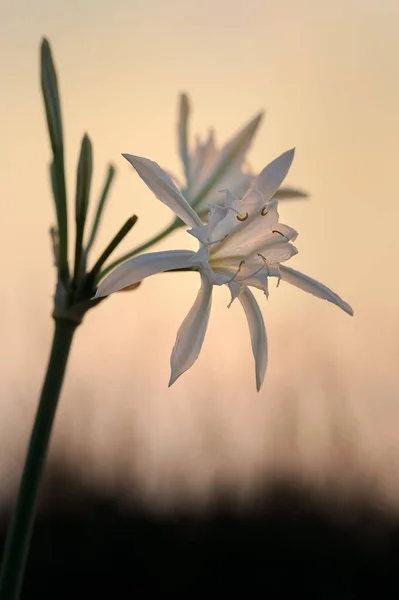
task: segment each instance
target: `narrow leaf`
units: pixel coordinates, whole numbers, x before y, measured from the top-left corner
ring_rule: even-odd
[[[65,285],[69,279],[68,258],[68,235],[66,185],[65,180],[63,135],[60,103],[56,73],[48,41],[44,39],[41,46],[41,83],[49,134],[53,155],[53,160],[50,169],[52,187],[56,211],[57,221],[57,227],[59,234],[59,264],[60,276]]]
[[[102,216],[105,206],[106,201],[108,197],[110,188],[115,175],[116,171],[113,165],[109,165],[107,174],[104,186],[98,202],[93,224],[89,239],[86,248],[86,256],[91,248],[95,240]]]
[[[178,129],[178,139],[180,156],[183,164],[186,180],[187,189],[189,189],[191,180],[190,163],[188,141],[188,121],[190,110],[189,100],[186,94],[182,93],[180,97]]]
[[[76,194],[75,209],[76,231],[75,257],[74,274],[74,283],[76,285],[81,273],[81,264],[83,253],[83,239],[89,201],[92,175],[92,145],[89,137],[85,134],[82,140],[79,160],[77,170],[77,177]]]

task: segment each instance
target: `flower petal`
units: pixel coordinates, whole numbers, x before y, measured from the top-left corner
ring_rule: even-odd
[[[263,197],[263,204],[267,204],[278,190],[285,178],[293,161],[295,149],[294,148],[282,154],[263,169],[259,175],[253,180],[248,190],[244,196],[239,210],[244,211],[246,203],[252,206],[254,200],[261,193]]]
[[[195,253],[187,250],[175,250],[171,251],[149,253],[138,256],[126,261],[117,267],[107,276],[102,280],[96,292],[95,298],[107,296],[140,281],[148,276],[171,269],[184,268],[191,266],[190,262]]]
[[[246,315],[250,332],[253,353],[255,361],[256,381],[257,392],[259,391],[264,379],[267,365],[267,340],[265,327],[263,317],[258,304],[252,292],[247,287],[237,296],[242,305]]]
[[[263,218],[260,214],[256,216],[254,215],[243,222],[238,221],[235,213],[231,212],[215,227],[213,235],[217,239],[223,240],[220,243],[211,248],[211,254],[218,258],[230,256],[248,256],[256,249],[262,247],[266,243],[269,236],[273,235],[272,230],[278,223],[279,216],[275,207],[272,207]],[[227,235],[226,240],[222,238]]]
[[[190,155],[191,180],[190,193],[190,200],[195,197],[204,180],[209,174],[218,158],[219,152],[215,146],[214,132],[211,128],[208,135],[208,139],[202,143],[198,138],[194,150]],[[205,201],[205,209],[206,207],[206,199]]]
[[[199,185],[195,195],[190,201],[194,207],[200,206],[205,198],[215,186],[219,184],[227,175],[231,169],[239,168],[259,126],[263,116],[263,112],[260,112],[248,123],[228,142],[223,147],[220,151],[218,157],[207,174],[206,178],[201,178],[201,185]]]
[[[206,276],[201,276],[201,286],[196,299],[192,307],[183,322],[177,334],[176,340],[171,357],[171,375],[169,385],[170,386],[186,371],[191,367],[198,357],[203,343],[208,324],[212,297],[212,285]]]
[[[274,264],[278,264],[286,261],[295,256],[298,252],[297,248],[290,243],[285,241],[284,238],[280,237],[281,241],[277,240],[263,248],[259,253],[265,258],[268,263]]]
[[[135,169],[140,177],[159,200],[172,209],[174,213],[188,225],[192,227],[203,224],[194,210],[193,210],[167,173],[156,163],[148,159],[127,154],[122,154]]]
[[[335,304],[348,314],[353,316],[353,310],[350,305],[343,300],[335,293],[333,291],[317,281],[304,274],[286,266],[280,266],[280,273],[281,279],[311,294]]]
[[[235,229],[223,240],[223,236],[227,231],[227,218],[218,224],[214,231],[215,238],[219,237],[222,241],[220,243],[210,247],[210,253],[214,261],[215,260],[237,257],[246,258],[253,254],[259,253],[263,254],[272,246],[281,244],[296,239],[298,234],[294,229],[286,225],[278,223],[278,214],[275,208],[271,208],[264,216],[259,215],[242,223]]]

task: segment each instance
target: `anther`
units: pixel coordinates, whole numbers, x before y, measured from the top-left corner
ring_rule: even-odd
[[[283,237],[287,237],[279,231],[277,230],[272,230],[272,233],[277,233],[281,235]]]
[[[242,216],[238,214],[237,215],[236,217],[238,221],[243,222],[247,220],[249,216],[248,212],[246,212],[244,216]]]
[[[261,211],[261,216],[266,216],[268,213],[268,206],[264,206]]]
[[[264,256],[260,254],[256,254],[264,261],[264,264],[259,268],[249,275],[247,276],[243,279],[240,281],[244,281],[256,275],[260,272],[266,268],[267,270],[267,275],[269,275],[269,271],[268,267],[267,262]],[[243,262],[246,262],[244,261],[243,260],[240,264],[239,270],[241,267]],[[238,273],[237,271],[236,276]],[[239,281],[241,280],[236,280]]]

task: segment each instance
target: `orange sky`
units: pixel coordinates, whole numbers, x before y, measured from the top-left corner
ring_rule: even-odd
[[[212,469],[225,473],[242,456],[242,473],[255,473],[274,460],[270,450],[288,411],[282,398],[291,394],[300,408],[301,448],[310,447],[305,463],[313,469],[315,447],[324,448],[321,462],[330,460],[331,450],[313,419],[328,424],[338,396],[343,396],[359,429],[361,452],[377,464],[398,453],[398,281],[396,274],[399,253],[393,229],[399,217],[397,180],[399,125],[399,4],[394,0],[360,0],[329,2],[287,0],[279,2],[249,0],[244,4],[221,0],[155,2],[21,1],[0,4],[0,173],[2,185],[2,229],[0,245],[3,266],[0,323],[3,341],[0,353],[5,375],[1,383],[0,414],[8,456],[19,456],[29,422],[26,418],[36,402],[52,327],[49,315],[54,274],[47,231],[53,218],[47,170],[50,155],[39,85],[38,49],[42,35],[49,37],[59,73],[66,140],[69,191],[74,192],[74,174],[81,135],[87,130],[94,143],[95,174],[94,191],[101,186],[107,160],[117,165],[118,175],[99,240],[104,244],[128,216],[135,212],[140,218],[125,247],[135,245],[168,223],[169,213],[151,195],[120,156],[121,151],[146,156],[180,173],[176,145],[176,113],[178,92],[186,90],[193,103],[193,132],[204,132],[212,124],[223,141],[262,107],[268,112],[248,158],[258,170],[283,151],[296,145],[296,157],[287,182],[309,190],[312,200],[280,207],[281,218],[299,231],[298,254],[291,264],[329,285],[355,307],[353,320],[333,306],[282,285],[262,304],[269,338],[270,361],[266,384],[260,395],[256,394],[247,325],[238,306],[226,311],[227,293],[217,289],[209,332],[200,360],[171,390],[167,390],[169,358],[177,329],[194,298],[198,284],[196,275],[157,276],[134,293],[112,298],[90,314],[76,340],[63,404],[59,414],[55,447],[61,448],[68,435],[71,455],[84,448],[97,470],[118,462],[135,435],[139,468],[156,473],[148,486],[174,470],[184,454],[188,473],[194,463],[205,481]],[[163,248],[192,247],[193,241],[182,231],[163,243]],[[207,434],[209,427],[224,441],[208,456]],[[277,412],[279,426],[273,429],[271,414]],[[2,469],[11,470],[7,458]],[[337,383],[341,392],[331,392]]]

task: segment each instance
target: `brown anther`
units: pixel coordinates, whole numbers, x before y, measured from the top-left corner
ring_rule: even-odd
[[[261,211],[261,216],[266,216],[268,213],[268,207],[266,206],[264,206]]]
[[[236,217],[238,221],[243,222],[247,220],[249,216],[248,212],[246,212],[244,216],[238,215]]]
[[[276,230],[272,230],[272,233],[277,233],[281,235],[283,237],[285,237],[284,234],[283,235],[280,231]]]

